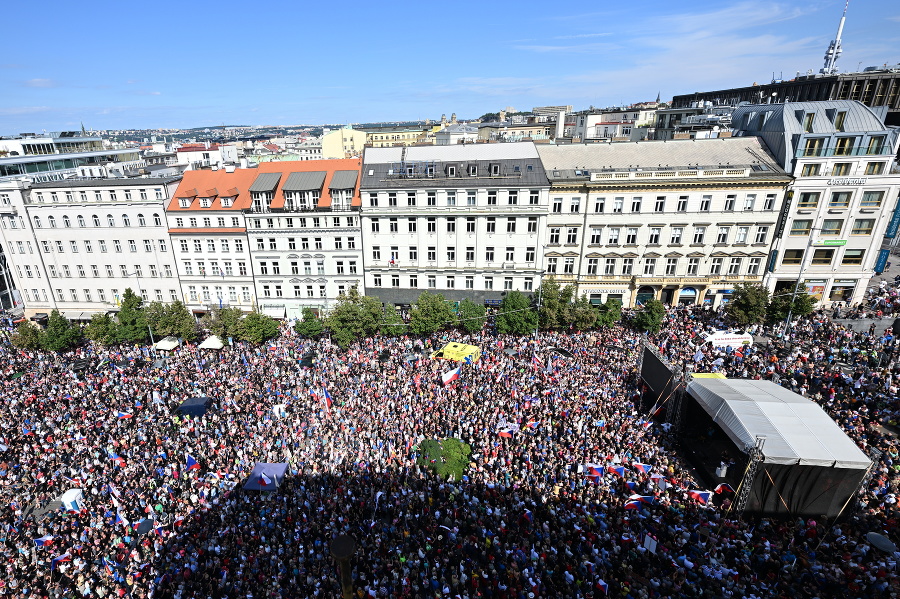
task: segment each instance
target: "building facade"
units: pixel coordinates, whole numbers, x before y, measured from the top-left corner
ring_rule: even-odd
[[[757,138],[548,146],[538,147],[551,187],[544,251],[544,268],[562,284],[575,284],[578,295],[587,295],[594,304],[615,299],[630,307],[653,298],[669,304],[681,303],[718,305],[729,299],[733,285],[743,282],[761,282],[781,203],[790,180]]]
[[[477,302],[499,303],[504,291],[516,290],[531,292],[541,283],[541,236],[546,218],[549,185],[533,142],[518,143],[390,148],[368,148],[364,154],[361,186],[365,292],[391,304],[412,304],[423,290],[438,292],[453,300],[467,298]]]
[[[94,313],[114,311],[127,287],[142,295],[145,300],[168,302],[182,298],[164,208],[177,187],[178,178],[73,180],[33,184],[23,181],[0,183],[0,230],[14,285],[22,297],[27,315],[57,309],[72,320],[89,320]]]
[[[321,159],[341,159],[350,158],[361,154],[366,143],[366,132],[356,130],[349,126],[338,130],[326,131],[323,135],[321,141]]]
[[[733,114],[732,119],[737,134],[761,136],[785,170],[793,174],[795,178],[775,232],[776,237],[766,279],[767,287],[776,292],[790,292],[799,279],[816,299],[824,303],[861,301],[872,275],[884,270],[889,252],[881,246],[887,231],[891,237],[896,235],[896,224],[891,232],[889,226],[900,196],[900,174],[891,167],[900,143],[900,129],[884,125],[886,107],[870,108],[855,100],[815,101],[740,106]]]

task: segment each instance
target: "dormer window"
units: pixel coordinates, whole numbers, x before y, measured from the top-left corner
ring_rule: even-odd
[[[222,197],[224,198],[220,198],[220,202],[222,206],[222,207],[227,208],[232,206],[234,201],[234,197]]]
[[[191,203],[191,198],[179,198],[179,207],[182,208],[189,208]]]
[[[454,166],[448,166],[447,169],[447,175],[448,177],[452,177],[456,176],[456,167]]]
[[[426,167],[426,175],[429,177],[433,177],[435,173],[435,169],[433,165],[430,165]]]
[[[211,198],[207,197],[202,197],[204,198],[200,198],[200,207],[203,208],[208,208],[210,207],[212,202]]]
[[[500,165],[498,164],[491,164],[490,167],[490,172],[492,176],[496,176],[500,175]]]
[[[477,165],[469,165],[468,169],[468,173],[470,177],[474,177],[478,175],[478,170]]]

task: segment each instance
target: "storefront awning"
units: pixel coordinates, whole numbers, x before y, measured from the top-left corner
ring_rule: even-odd
[[[260,311],[263,314],[272,318],[281,319],[285,319],[286,310],[285,306],[268,306],[266,307],[262,307]]]

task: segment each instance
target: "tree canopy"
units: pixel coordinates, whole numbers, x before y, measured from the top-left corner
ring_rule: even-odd
[[[771,297],[767,309],[767,313],[769,321],[775,323],[785,320],[790,309],[792,319],[806,316],[812,313],[815,307],[816,299],[809,295],[805,286],[801,285],[792,304],[791,299],[793,292],[793,288],[780,291]]]
[[[339,297],[337,303],[326,318],[326,325],[331,333],[331,337],[341,348],[346,349],[354,341],[360,338],[375,335],[382,320],[383,309],[380,302],[375,298],[361,295],[357,289],[354,287]]]
[[[643,307],[635,314],[632,320],[633,325],[637,330],[653,333],[657,333],[661,329],[664,316],[665,316],[665,307],[659,300],[651,299],[644,303]]]
[[[456,318],[451,304],[446,300],[442,294],[433,294],[427,291],[423,291],[411,308],[409,332],[419,335],[428,335],[444,328]]]
[[[302,311],[302,319],[295,322],[294,327],[295,332],[305,337],[312,338],[318,338],[324,331],[324,322],[310,307],[304,307]]]
[[[457,438],[447,438],[442,441],[427,439],[421,442],[418,448],[419,453],[417,461],[420,466],[427,468],[444,478],[453,477],[454,480],[460,480],[469,464],[469,457],[471,453],[471,447]]]
[[[46,329],[40,333],[40,344],[43,349],[50,351],[62,351],[78,343],[81,338],[81,329],[77,326],[73,326],[71,322],[62,316],[57,309],[53,309],[49,317]]]
[[[278,335],[279,329],[278,321],[264,314],[255,311],[246,315],[241,322],[240,331],[240,339],[258,344],[273,338]]]
[[[144,343],[149,339],[146,315],[142,309],[142,299],[128,287],[123,294],[119,312],[117,316],[118,324],[116,328],[117,340],[121,343]]]
[[[537,310],[533,309],[528,298],[518,291],[513,290],[504,297],[500,306],[500,311],[495,320],[498,334],[506,334],[525,335],[534,333],[538,322]]]
[[[477,333],[482,329],[486,320],[486,310],[484,304],[477,304],[468,299],[465,299],[460,302],[457,314],[459,326],[464,330],[470,333]]]
[[[732,298],[725,307],[726,312],[738,325],[743,326],[762,323],[766,319],[769,300],[769,292],[764,286],[758,283],[739,283],[733,288]]]

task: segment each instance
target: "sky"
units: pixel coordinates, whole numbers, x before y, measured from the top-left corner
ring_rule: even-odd
[[[694,92],[749,85],[821,68],[824,52],[835,35],[845,0],[721,0],[712,4],[647,0],[639,2],[552,3],[525,0],[514,3],[452,2],[280,2],[158,0],[150,3],[97,0],[87,3],[54,1],[5,3],[3,48],[0,52],[0,134],[81,129],[174,128],[231,125],[282,125],[380,122],[446,117],[473,118],[508,107],[524,111],[544,105],[572,105],[577,109],[620,105]],[[896,0],[850,0],[839,67],[844,72],[867,66],[900,63],[900,3]]]

